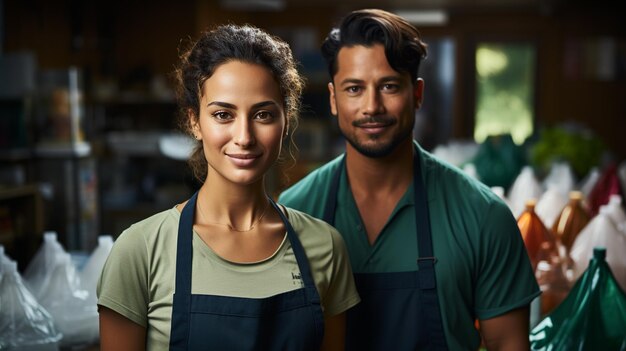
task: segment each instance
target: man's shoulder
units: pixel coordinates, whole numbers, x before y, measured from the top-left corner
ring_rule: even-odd
[[[281,193],[279,197],[279,202],[284,205],[309,214],[319,218],[322,214],[320,209],[323,209],[329,191],[333,176],[340,166],[343,155],[342,155],[314,170],[299,181]]]
[[[494,205],[494,203],[500,204],[500,200],[489,187],[466,173],[460,168],[449,163],[426,151],[421,150],[422,158],[422,163],[425,169],[424,172],[425,183],[430,190],[434,190],[441,195],[446,194],[453,197],[457,196],[461,196],[477,205],[482,204],[488,206]]]

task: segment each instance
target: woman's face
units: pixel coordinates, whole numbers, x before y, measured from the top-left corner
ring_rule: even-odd
[[[193,125],[194,134],[201,139],[205,156],[208,163],[208,179],[217,176],[236,184],[249,184],[262,180],[263,176],[276,160],[280,154],[283,136],[286,129],[286,118],[279,86],[269,70],[260,65],[235,61],[230,61],[219,66],[211,77],[205,81],[202,87],[198,122]]]

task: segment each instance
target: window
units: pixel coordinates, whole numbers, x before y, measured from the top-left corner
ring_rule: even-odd
[[[482,42],[476,46],[476,101],[474,135],[475,142],[482,143],[489,135],[510,134],[517,145],[522,144],[533,132],[535,81],[535,47],[529,43],[504,43]]]

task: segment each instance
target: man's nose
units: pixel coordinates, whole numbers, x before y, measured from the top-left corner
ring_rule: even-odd
[[[382,99],[381,93],[376,89],[370,89],[365,95],[365,99],[363,109],[363,113],[367,115],[376,115],[380,114],[384,112],[384,105]]]

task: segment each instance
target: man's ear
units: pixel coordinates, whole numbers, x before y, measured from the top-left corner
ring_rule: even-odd
[[[335,88],[332,82],[328,83],[329,94],[329,98],[331,113],[332,115],[336,116],[338,115],[337,111],[336,100],[335,92]]]
[[[413,89],[414,98],[415,104],[415,108],[416,110],[420,109],[423,101],[424,85],[424,81],[422,78],[418,78],[415,83]]]

